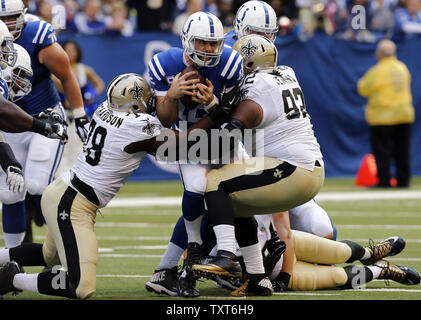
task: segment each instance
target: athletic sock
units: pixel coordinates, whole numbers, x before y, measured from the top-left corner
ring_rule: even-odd
[[[232,225],[226,225],[222,224],[213,227],[216,237],[218,251],[223,250],[228,251],[234,254],[236,253],[236,242],[234,226]]]
[[[179,260],[183,254],[183,253],[185,249],[180,247],[175,244],[171,242],[170,242],[162,258],[160,263],[157,268],[157,270],[168,269],[170,269],[176,266],[177,266]]]
[[[247,273],[250,274],[264,274],[265,270],[263,264],[263,260],[259,244],[255,244],[247,247],[241,247],[240,250],[241,250],[244,261],[246,268]]]
[[[14,276],[13,282],[13,286],[17,289],[25,291],[37,292],[38,294],[38,274],[33,274],[19,273]]]

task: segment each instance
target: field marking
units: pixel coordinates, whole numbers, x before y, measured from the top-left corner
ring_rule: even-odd
[[[386,191],[366,190],[362,192],[324,192],[320,193],[315,197],[316,201],[339,201],[343,202],[345,201],[368,200],[384,200],[407,199],[414,199],[418,200],[421,199],[421,190],[390,190]],[[145,197],[115,198],[108,203],[107,208],[122,207],[144,207],[161,206],[165,207],[172,206],[181,206],[182,200],[182,196],[174,196],[172,197]]]
[[[274,292],[273,295],[283,296],[286,295],[296,295],[301,296],[299,295],[306,296],[337,296],[341,295],[340,293],[336,293],[332,294],[328,293],[319,293],[297,292]]]
[[[385,229],[414,230],[419,230],[421,229],[421,225],[368,225],[370,224],[364,225],[357,225],[348,224],[344,225],[334,225],[336,226],[338,230],[343,229]]]
[[[133,254],[99,254],[99,257],[110,258],[162,258],[162,255],[151,255]]]
[[[421,290],[419,289],[408,289],[390,288],[377,288],[379,289],[374,288],[370,289],[364,288],[360,288],[362,289],[345,289],[342,291],[353,291],[372,292],[388,292],[386,293],[393,292],[404,292],[417,293],[421,293]]]
[[[160,228],[164,227],[173,228],[175,225],[175,223],[151,223],[131,222],[96,222],[94,227],[115,227],[136,228]]]

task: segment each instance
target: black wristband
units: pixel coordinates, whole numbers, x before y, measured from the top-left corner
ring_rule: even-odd
[[[30,131],[38,133],[44,135],[46,134],[47,123],[39,120],[35,118],[33,118],[33,120],[32,127]]]
[[[291,276],[291,275],[285,272],[280,272],[278,276],[276,278],[277,281],[280,281],[284,283],[286,287],[288,287]]]
[[[20,164],[15,157],[10,145],[4,142],[0,142],[0,165],[5,172],[6,172],[8,167],[11,166],[15,166],[21,169],[23,169],[22,168]]]

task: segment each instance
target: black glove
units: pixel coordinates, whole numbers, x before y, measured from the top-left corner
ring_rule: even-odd
[[[212,120],[212,121],[218,125],[220,125],[228,120],[230,114],[235,107],[243,98],[245,94],[245,90],[241,89],[239,85],[235,85],[228,93],[224,90],[221,94],[221,97],[219,101],[219,104],[212,108],[209,112],[209,116]]]
[[[77,118],[74,119],[75,123],[76,132],[83,143],[84,142],[85,142],[87,138],[89,130],[89,126],[90,122],[87,116],[85,114],[84,116]]]
[[[276,232],[272,228],[271,233],[271,238],[267,241],[262,249],[264,268],[265,266],[265,272],[267,276],[270,276],[277,262],[279,261],[286,249],[286,245],[284,241],[281,241]],[[266,249],[268,252],[267,256],[265,253]]]
[[[56,139],[60,139],[64,143],[66,143],[68,139],[67,130],[68,123],[56,112],[50,108],[41,112],[37,115],[33,117],[33,126],[31,131],[36,132],[50,138]]]
[[[274,281],[272,281],[272,285],[274,292],[284,292],[288,290],[288,287],[290,279],[291,276],[288,273],[284,272],[280,272],[278,276],[276,277]]]

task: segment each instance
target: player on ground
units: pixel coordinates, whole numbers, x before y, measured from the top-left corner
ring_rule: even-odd
[[[280,292],[288,290],[303,290],[307,291],[329,289],[355,289],[375,279],[392,280],[407,285],[415,285],[420,283],[420,274],[410,267],[398,266],[383,259],[389,256],[394,256],[400,253],[405,247],[405,240],[396,236],[390,237],[375,244],[371,243],[367,248],[349,240],[345,240],[338,242],[322,238],[309,233],[292,230],[296,257],[294,264],[293,272],[289,283],[285,284],[279,276],[282,268],[283,257],[275,253],[275,249],[279,244],[279,239],[270,232],[270,225],[271,215],[259,215],[255,217],[258,223],[258,234],[260,247],[265,256],[265,271],[272,281],[275,292]],[[351,263],[359,261],[366,266],[348,265],[344,267],[333,266],[337,264]],[[246,292],[241,288],[231,293],[235,296],[242,296]]]
[[[215,15],[199,12],[190,16],[185,22],[181,36],[183,49],[173,48],[155,55],[148,65],[152,88],[156,91],[157,116],[165,127],[170,127],[174,124],[181,130],[185,130],[206,115],[205,109],[209,107],[219,98],[224,87],[228,90],[238,84],[242,76],[242,58],[239,53],[224,45],[223,25]],[[205,211],[205,206],[203,197],[206,186],[206,174],[210,169],[209,165],[185,163],[179,163],[179,173],[184,186],[184,190],[182,203],[183,219],[178,222],[176,228],[185,227],[187,234],[187,257],[185,261],[187,272],[192,263],[200,261],[202,240],[200,229]],[[175,232],[162,259],[153,276],[146,284],[147,289],[159,293],[165,293],[169,295],[198,296],[199,292],[195,287],[195,279],[190,276],[190,272],[183,273],[180,282],[181,290],[178,289],[177,263],[186,248],[185,239],[182,233]],[[193,73],[180,74],[188,66],[195,66],[206,80],[206,84],[198,84],[199,80],[187,80]],[[182,104],[180,100],[184,95],[191,95],[193,101],[198,102],[199,106],[191,110]]]
[[[97,242],[93,227],[97,210],[105,206],[115,195],[128,177],[135,171],[146,152],[131,153],[127,151],[137,142],[149,139],[161,133],[161,125],[157,118],[147,114],[153,106],[153,94],[147,82],[137,74],[123,74],[111,81],[107,89],[107,100],[96,110],[90,124],[89,135],[75,165],[47,187],[42,197],[42,208],[48,229],[45,244],[26,243],[14,248],[0,250],[0,265],[7,264],[0,272],[0,295],[15,290],[28,290],[50,295],[86,299],[94,293],[96,285]],[[38,265],[53,267],[60,264],[66,269],[63,273],[63,288],[54,288],[53,278],[57,275],[58,269],[49,269],[37,274],[22,274],[18,264],[23,266]],[[13,260],[17,262],[7,263]]]
[[[0,19],[7,25],[16,42],[27,50],[31,58],[33,73],[31,80],[32,89],[29,94],[16,102],[21,109],[32,116],[50,108],[64,117],[64,113],[57,92],[51,79],[51,73],[57,76],[62,82],[66,94],[74,111],[79,135],[83,141],[86,136],[86,127],[88,120],[84,113],[82,97],[75,77],[71,70],[67,55],[57,42],[54,29],[50,24],[44,21],[24,22],[25,9],[21,0],[3,0],[0,14]],[[22,164],[25,182],[25,187],[23,191],[14,193],[10,192],[2,180],[0,184],[0,199],[2,203],[3,227],[6,247],[12,247],[18,245],[23,239],[25,235],[25,199],[27,192],[31,197],[40,211],[40,201],[42,193],[46,186],[54,179],[54,175],[60,161],[64,147],[61,141],[49,139],[29,132],[21,133],[5,134],[6,140],[10,145],[18,161]]]

